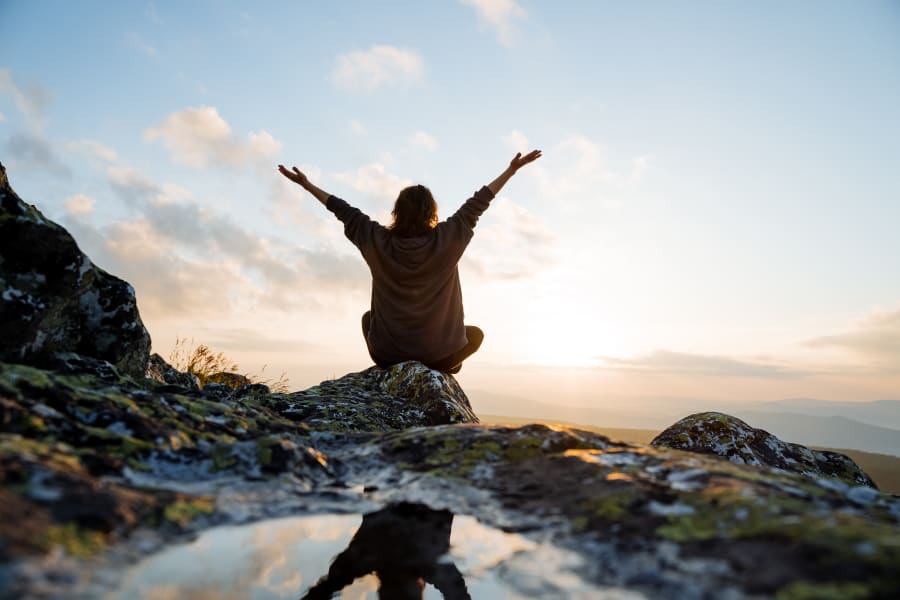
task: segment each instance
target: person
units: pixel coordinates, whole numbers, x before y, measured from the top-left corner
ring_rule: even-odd
[[[372,274],[371,308],[362,317],[362,329],[370,356],[378,366],[384,368],[408,360],[418,361],[433,369],[448,373],[458,373],[463,361],[480,348],[484,335],[478,327],[465,325],[461,289],[457,265],[474,234],[475,225],[492,200],[519,169],[541,157],[541,150],[535,150],[525,155],[518,153],[498,177],[475,193],[447,220],[438,223],[437,205],[429,189],[422,185],[409,186],[400,192],[394,204],[391,225],[384,227],[345,201],[318,188],[296,166],[291,169],[278,165],[280,173],[302,187],[316,198],[343,223],[346,237],[359,249]]]
[[[426,584],[432,584],[446,600],[472,600],[463,575],[449,557],[453,514],[445,510],[434,510],[422,504],[401,502],[364,515],[362,522],[346,549],[334,558],[327,573],[305,592],[300,600],[329,600],[359,578],[373,572],[379,580],[378,598],[388,600],[419,600],[423,598]]]

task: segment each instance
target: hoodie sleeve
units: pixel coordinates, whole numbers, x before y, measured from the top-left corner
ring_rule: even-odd
[[[327,199],[326,208],[334,214],[344,225],[344,231],[347,238],[361,250],[372,246],[376,229],[380,227],[378,223],[369,218],[365,213],[350,205],[344,200],[332,195]]]
[[[474,234],[474,228],[481,214],[489,207],[490,203],[494,196],[487,186],[483,186],[456,211],[452,216],[448,218],[444,225],[451,231],[454,237],[458,236],[463,238],[464,242],[468,242]]]

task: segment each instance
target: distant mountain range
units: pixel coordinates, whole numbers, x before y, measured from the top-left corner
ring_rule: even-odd
[[[633,402],[620,402],[621,410],[599,407],[556,405],[518,397],[477,390],[471,390],[469,396],[476,413],[545,420],[596,426],[662,430],[687,414],[708,410],[717,410],[741,418],[754,427],[766,430],[783,440],[807,445],[851,449],[900,456],[900,400],[884,400],[858,403],[846,402],[834,402],[812,399],[790,399],[757,403],[725,404],[717,407],[707,402],[676,406],[681,412],[659,411],[653,416],[641,411]]]

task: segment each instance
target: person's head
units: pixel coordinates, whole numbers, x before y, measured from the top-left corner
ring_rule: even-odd
[[[393,220],[389,228],[397,237],[416,237],[428,234],[438,224],[438,209],[437,204],[428,188],[422,185],[415,185],[403,189],[398,196],[392,212]]]

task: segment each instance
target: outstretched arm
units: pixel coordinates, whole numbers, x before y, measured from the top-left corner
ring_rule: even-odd
[[[303,188],[318,199],[324,206],[330,195],[310,182],[305,174],[300,171],[296,166],[292,167],[292,171],[290,171],[282,165],[278,165],[278,169],[280,173]]]
[[[517,172],[519,168],[536,160],[542,155],[540,150],[534,150],[524,156],[519,153],[511,160],[509,166],[493,181],[487,186],[495,197],[509,179]]]

